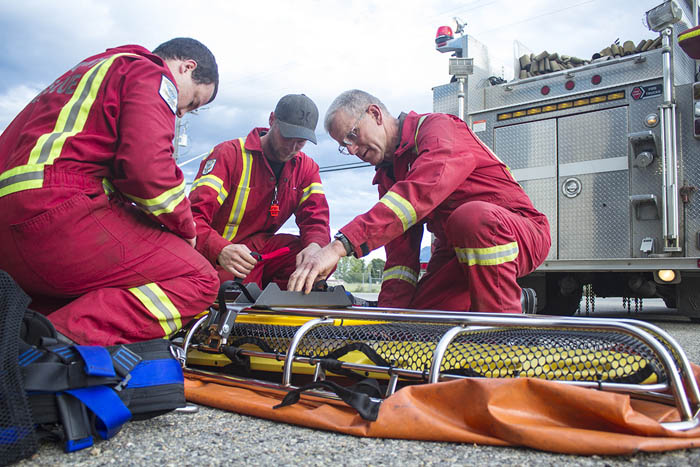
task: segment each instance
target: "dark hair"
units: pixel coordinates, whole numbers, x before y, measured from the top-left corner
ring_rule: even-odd
[[[197,67],[192,73],[192,78],[195,83],[200,84],[214,84],[214,91],[209,102],[213,101],[217,93],[219,81],[218,68],[215,58],[211,51],[204,45],[200,42],[191,38],[175,38],[163,43],[153,50],[153,54],[157,55],[165,60],[169,59],[180,60],[193,60],[197,63]]]

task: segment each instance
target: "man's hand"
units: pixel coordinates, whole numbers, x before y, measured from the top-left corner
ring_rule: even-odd
[[[320,245],[316,243],[311,243],[296,255],[296,267],[298,267],[309,259],[321,249]]]
[[[196,246],[197,237],[195,233],[195,237],[186,239],[185,239],[194,249]],[[193,220],[193,225],[196,233],[196,222],[194,221]]]
[[[243,244],[232,244],[224,247],[218,256],[217,261],[224,269],[234,275],[235,277],[243,279],[249,274],[256,265],[257,261],[250,253],[251,253],[248,247]]]
[[[317,279],[325,279],[338,262],[341,257],[345,256],[345,249],[340,241],[334,240],[330,244],[304,259],[303,263],[297,265],[297,269],[290,275],[288,286],[288,291],[302,291],[308,294],[312,289],[313,285]]]

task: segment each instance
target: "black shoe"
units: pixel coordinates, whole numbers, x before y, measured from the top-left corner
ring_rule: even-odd
[[[536,294],[534,289],[530,288],[522,288],[521,299],[520,298],[521,303],[522,313],[525,314],[535,314],[537,306],[537,299]]]

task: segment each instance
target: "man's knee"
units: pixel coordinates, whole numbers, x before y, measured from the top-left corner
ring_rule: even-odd
[[[499,207],[490,203],[479,201],[473,201],[464,204],[454,210],[447,220],[446,231],[448,237],[454,243],[460,244],[465,240],[482,238],[484,235],[491,236],[502,224],[496,213]]]
[[[218,293],[220,282],[219,276],[215,268],[207,263],[206,266],[201,268],[193,277],[201,296],[203,300],[209,303],[213,302]]]

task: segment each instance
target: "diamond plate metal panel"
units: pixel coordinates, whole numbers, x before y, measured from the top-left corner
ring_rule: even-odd
[[[624,258],[629,257],[630,251],[629,241],[630,235],[628,189],[628,171],[622,171],[591,174],[584,174],[577,177],[581,183],[581,193],[573,198],[567,198],[559,188],[559,226],[559,259],[591,259]],[[560,188],[568,177],[559,177]]]
[[[494,151],[510,168],[518,180],[517,172],[522,169],[547,168],[551,170],[540,170],[539,173],[552,173],[550,177],[528,180],[519,180],[521,185],[532,201],[535,208],[547,216],[550,222],[550,230],[552,241],[552,245],[547,259],[556,259],[557,245],[557,224],[556,220],[557,204],[557,190],[554,166],[556,162],[556,121],[552,119],[498,128],[494,129]]]
[[[646,116],[652,114],[659,115],[659,107],[663,102],[662,96],[637,100],[629,98],[629,133],[635,133],[651,130],[656,140],[656,148],[654,161],[648,167],[637,167],[633,164],[635,156],[632,145],[628,143],[630,159],[630,196],[655,196],[658,202],[659,218],[655,220],[651,219],[637,219],[635,208],[631,206],[632,237],[631,244],[633,257],[643,257],[640,248],[643,239],[648,237],[655,238],[656,249],[655,253],[659,253],[662,246],[662,207],[661,202],[662,190],[661,141],[660,124],[650,130],[644,123]],[[648,84],[662,84],[660,80]]]
[[[559,164],[628,156],[627,139],[628,123],[626,106],[610,109],[558,118],[559,132],[558,144],[559,148]]]
[[[458,114],[457,83],[444,84],[446,85],[437,86],[433,88],[433,112],[449,114],[457,116]]]
[[[535,167],[556,165],[556,119],[550,119],[498,128],[494,129],[494,151],[512,170]]]
[[[547,179],[531,180],[520,182],[521,185],[530,198],[535,208],[546,216],[550,224],[550,233],[552,242],[550,250],[547,257],[549,260],[557,258],[558,243],[557,218],[557,202],[555,178],[549,178]]]

